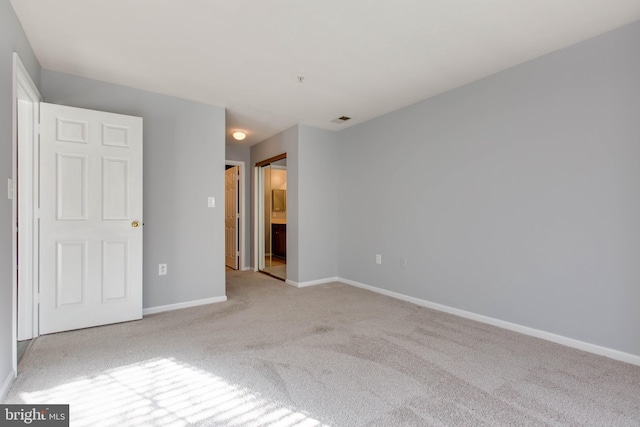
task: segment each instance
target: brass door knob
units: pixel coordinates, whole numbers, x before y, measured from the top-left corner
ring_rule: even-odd
[[[140,225],[139,221],[132,221],[131,226],[134,228],[136,228],[140,226]]]

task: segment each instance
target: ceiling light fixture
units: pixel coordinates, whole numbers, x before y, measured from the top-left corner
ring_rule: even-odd
[[[232,137],[236,140],[241,141],[245,139],[246,137],[246,133],[243,131],[235,131],[232,133]]]

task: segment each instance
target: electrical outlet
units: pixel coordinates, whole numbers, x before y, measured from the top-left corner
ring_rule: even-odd
[[[167,264],[159,264],[159,273],[158,273],[160,276],[165,275],[167,275]]]
[[[380,265],[381,263],[382,265],[382,261],[381,254],[376,254],[376,264]]]
[[[401,258],[400,262],[401,268],[407,268],[407,259],[405,258]]]

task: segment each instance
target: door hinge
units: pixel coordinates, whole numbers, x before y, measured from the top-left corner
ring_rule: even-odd
[[[40,302],[40,295],[39,293],[35,293],[34,296],[34,302],[35,304],[39,304]]]
[[[41,130],[41,126],[40,123],[36,123],[34,126],[35,133],[36,135],[40,135]]]

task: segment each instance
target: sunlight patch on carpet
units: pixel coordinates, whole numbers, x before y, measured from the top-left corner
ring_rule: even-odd
[[[71,422],[73,426],[86,426],[117,425],[121,427],[136,427],[146,425],[179,426],[217,424],[244,426],[270,425],[287,427],[322,426],[321,422],[312,418],[307,414],[270,400],[243,387],[230,384],[222,378],[200,369],[179,362],[172,358],[157,358],[109,370],[95,377],[76,380],[45,390],[21,394],[22,401],[31,403],[70,404]]]

